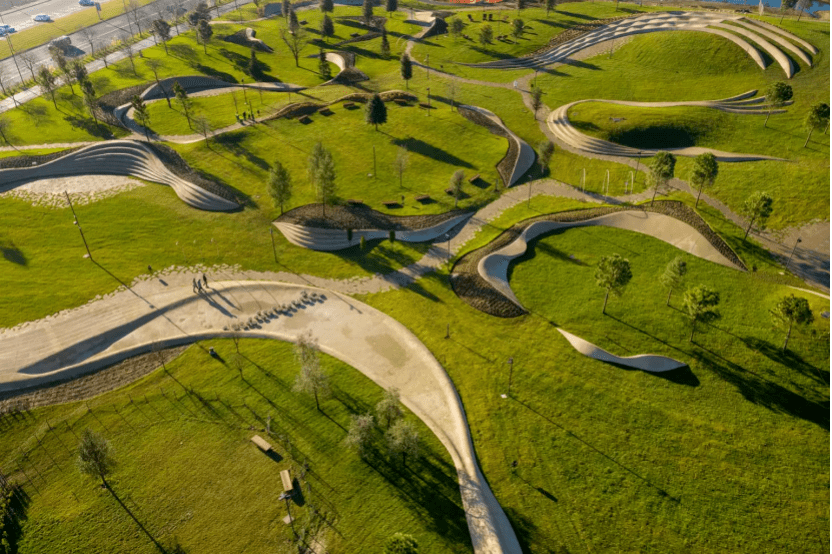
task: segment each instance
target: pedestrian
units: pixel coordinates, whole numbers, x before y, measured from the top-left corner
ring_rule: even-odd
[[[146,266],[148,267],[148,271],[152,276],[153,272],[151,265]]]
[[[202,275],[202,279],[203,283],[206,288],[208,287],[208,281],[207,276],[204,272]]]
[[[196,279],[192,279],[192,290],[193,292],[197,292],[197,284]]]
[[[196,284],[197,292],[203,292],[202,283],[200,280],[196,280]]]
[[[517,87],[517,81],[516,79],[513,83],[514,88],[516,89]]]

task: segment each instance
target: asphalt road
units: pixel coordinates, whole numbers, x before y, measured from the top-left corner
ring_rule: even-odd
[[[54,20],[82,10],[92,10],[96,8],[80,6],[76,0],[0,0],[0,16],[5,24],[12,26],[18,32],[34,26],[43,25],[55,25]],[[47,14],[53,19],[53,23],[39,23],[32,20],[35,14]],[[110,1],[119,1],[117,0],[102,0],[101,4]]]

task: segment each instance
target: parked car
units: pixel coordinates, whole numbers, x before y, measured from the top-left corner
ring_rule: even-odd
[[[96,3],[92,0],[79,0],[79,5],[84,6],[94,6],[95,4]]]
[[[4,36],[11,33],[16,32],[14,28],[8,25],[4,25],[0,26],[0,37]]]
[[[37,22],[47,22],[51,20],[50,16],[45,14],[38,14],[33,17],[33,20]]]

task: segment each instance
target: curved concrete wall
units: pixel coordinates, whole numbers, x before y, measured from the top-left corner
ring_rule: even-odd
[[[562,329],[558,329],[574,349],[585,356],[601,361],[653,373],[665,372],[686,367],[686,364],[668,357],[649,354],[645,354],[626,357],[621,357],[614,355],[587,341]]]

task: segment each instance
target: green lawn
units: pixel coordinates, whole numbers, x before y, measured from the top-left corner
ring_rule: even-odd
[[[807,294],[817,319],[811,330],[793,335],[789,353],[780,354],[784,331],[772,328],[767,311],[780,296],[796,291],[770,282],[767,273],[746,274],[684,255],[690,267],[687,284],[707,283],[721,291],[723,318],[689,344],[686,324],[678,310],[680,296],[674,296],[671,309],[664,306],[666,294],[656,279],[666,263],[681,252],[660,241],[622,231],[596,228],[570,230],[538,241],[532,252],[512,267],[511,283],[521,301],[531,310],[531,315],[508,320],[486,316],[462,303],[449,291],[445,273],[420,281],[420,289],[367,296],[363,299],[406,324],[443,361],[462,397],[484,472],[528,551],[726,552],[773,551],[808,552],[828,543],[828,366],[828,323],[819,313],[830,309],[828,301]],[[619,368],[577,355],[554,328],[559,325],[619,355],[648,353],[665,354],[690,364],[690,370],[663,377]],[[633,263],[633,281],[622,298],[610,300],[607,317],[601,316],[602,291],[594,285],[594,267],[600,256],[618,252]],[[511,400],[498,396],[508,391],[508,358],[515,360]],[[445,339],[445,325],[450,324],[451,340]]]
[[[289,468],[302,495],[291,505],[297,532],[316,537],[331,552],[375,551],[395,531],[415,535],[423,553],[470,553],[470,540],[451,458],[427,427],[408,413],[424,442],[426,457],[405,467],[385,454],[381,435],[377,436],[368,464],[343,446],[350,415],[369,411],[383,394],[377,385],[345,364],[323,355],[323,366],[332,379],[334,396],[322,402],[323,413],[316,411],[314,399],[290,391],[297,370],[289,343],[249,340],[239,344],[244,360],[243,381],[234,368],[210,359],[201,345],[189,348],[180,358],[132,385],[90,400],[34,410],[25,417],[3,417],[3,452],[0,459],[4,472],[22,481],[30,500],[23,519],[19,553],[89,552],[158,552],[148,534],[169,551],[177,541],[185,552],[294,552],[291,529],[281,521],[286,514],[279,471]],[[76,437],[87,427],[105,436],[114,448],[118,467],[109,482],[124,505],[74,467]],[[275,447],[276,457],[265,456],[249,440],[255,433],[265,437]],[[210,342],[227,363],[235,353],[232,341]],[[313,505],[328,519],[328,525],[311,513]],[[271,415],[272,437],[265,432],[266,420]],[[35,481],[28,486],[19,466]],[[301,476],[304,463],[310,467],[306,477]],[[142,532],[127,509],[147,531]]]

